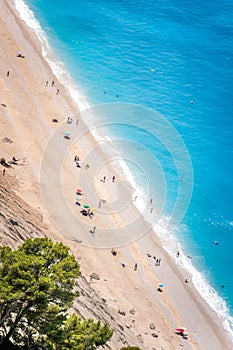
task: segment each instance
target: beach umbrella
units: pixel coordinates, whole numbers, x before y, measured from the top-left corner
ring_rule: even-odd
[[[78,198],[77,196],[76,201],[81,201],[83,199],[79,197]]]
[[[83,189],[77,189],[76,192],[80,192],[81,194],[82,190]]]
[[[83,205],[83,208],[88,209],[89,207],[89,205],[85,205],[87,204]]]
[[[165,287],[164,286],[164,284],[162,283],[158,283],[158,287],[161,288]]]
[[[64,138],[66,139],[70,139],[71,133],[72,132],[64,132]]]
[[[187,331],[187,328],[183,327],[180,327],[176,328],[176,331],[180,333],[183,333]]]

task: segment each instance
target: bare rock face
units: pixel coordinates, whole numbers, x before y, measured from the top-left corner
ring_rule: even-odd
[[[8,175],[6,176],[1,176],[0,181],[0,245],[8,245],[14,248],[21,244],[28,238],[42,237],[45,236],[46,228],[42,221],[42,217],[39,212],[37,212],[26,204],[15,192],[17,188],[17,184],[15,179]]]

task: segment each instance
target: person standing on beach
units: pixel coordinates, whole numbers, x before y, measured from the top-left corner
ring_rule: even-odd
[[[9,77],[10,73],[11,72],[7,71],[7,77]]]
[[[3,177],[5,175],[6,169],[3,169]]]
[[[54,87],[54,83],[55,85],[54,81],[52,81],[51,86],[52,87]]]
[[[46,88],[48,85],[48,81],[46,81]]]
[[[96,226],[94,226],[93,229],[92,228],[89,232],[94,236],[96,230]]]
[[[137,263],[135,263],[134,267],[134,271],[138,270],[137,269]]]
[[[137,196],[135,196],[134,201],[136,201],[137,200]]]
[[[106,178],[106,176],[103,177],[103,181],[105,184]]]
[[[57,89],[56,94],[57,96],[59,93],[59,89]]]
[[[67,120],[67,124],[72,124],[73,121],[72,118],[68,116]]]
[[[115,182],[115,176],[112,177],[112,182]]]

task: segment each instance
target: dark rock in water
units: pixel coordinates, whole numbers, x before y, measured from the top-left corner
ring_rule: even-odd
[[[91,281],[93,279],[100,280],[100,279],[99,275],[93,272],[90,276]]]

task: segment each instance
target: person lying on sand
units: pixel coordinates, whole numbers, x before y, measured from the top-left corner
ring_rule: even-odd
[[[111,252],[113,256],[116,256],[117,254],[116,250],[112,249]]]

